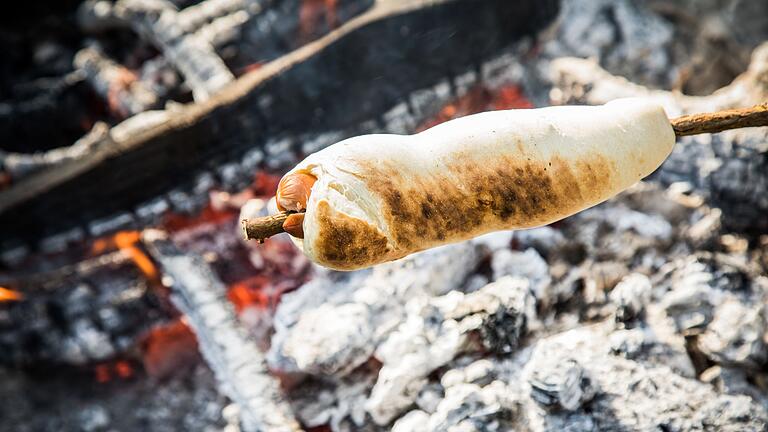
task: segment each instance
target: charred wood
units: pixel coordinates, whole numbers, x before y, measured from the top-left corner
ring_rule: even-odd
[[[123,16],[130,22],[133,29],[157,46],[176,67],[185,79],[186,84],[190,87],[196,100],[203,101],[227,84],[234,80],[234,77],[208,41],[198,37],[186,35],[185,29],[181,27],[177,11],[171,3],[164,0],[120,0],[115,6],[118,10],[118,14]]]
[[[153,257],[159,262],[166,277],[170,278],[171,300],[186,317],[197,337],[202,354],[215,374],[223,392],[239,406],[243,429],[247,431],[299,431],[300,427],[294,418],[290,407],[281,392],[277,379],[270,375],[263,355],[239,323],[233,307],[226,295],[226,288],[201,257],[181,252],[158,231],[149,231],[144,234],[144,241]]]
[[[64,169],[33,176],[0,194],[0,218],[4,240],[18,238],[21,233],[34,242],[41,237],[131,208],[191,181],[206,167],[232,161],[258,149],[265,152],[271,143],[288,142],[288,148],[281,147],[280,156],[283,163],[299,158],[303,150],[296,139],[333,131],[359,132],[362,124],[378,117],[417,90],[431,88],[456,71],[470,69],[549,23],[557,10],[556,2],[527,2],[511,7],[507,2],[493,1],[485,8],[477,8],[472,1],[383,3],[325,36],[240,78],[237,83],[206,103],[184,107],[165,122],[69,164]],[[471,30],[482,25],[486,31],[476,34]],[[455,39],[456,33],[473,35],[468,38]],[[445,84],[445,98],[450,98],[450,86]],[[374,78],[380,85],[369,85]]]
[[[124,118],[147,110],[157,105],[158,101],[156,94],[144,85],[133,72],[111,60],[104,54],[97,44],[92,45],[79,51],[74,58],[74,67],[85,72],[87,80],[99,95],[107,101],[110,110],[117,118]]]
[[[170,315],[143,275],[133,266],[128,255],[122,252],[115,252],[74,265],[30,276],[21,276],[3,280],[3,284],[22,287],[25,298],[19,302],[0,303],[0,364],[15,367],[44,367],[54,365],[86,365],[124,355],[136,347],[141,335],[153,325],[168,319]]]

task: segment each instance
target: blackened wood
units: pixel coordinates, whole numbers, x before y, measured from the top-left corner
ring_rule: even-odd
[[[164,274],[171,278],[171,301],[184,314],[197,337],[201,352],[215,374],[223,393],[239,406],[243,431],[269,431],[284,432],[301,431],[300,427],[280,389],[279,381],[269,373],[264,356],[239,322],[233,306],[228,300],[226,287],[201,256],[181,252],[162,232],[149,230],[144,234],[143,239],[150,253],[159,263]]]
[[[475,67],[520,39],[534,34],[557,16],[558,4],[556,0],[510,2],[503,0],[479,2],[468,0],[439,1],[412,0],[408,1],[385,1],[331,33],[244,76],[205,103],[186,106],[163,123],[127,139],[103,146],[86,157],[26,179],[0,195],[0,247],[23,240],[33,244],[44,236],[76,226],[84,226],[91,220],[132,209],[139,204],[192,180],[201,170],[232,160],[249,150],[263,145],[267,139],[313,132],[338,131],[377,117],[416,90],[431,86],[447,77]],[[299,157],[300,148],[290,149]]]

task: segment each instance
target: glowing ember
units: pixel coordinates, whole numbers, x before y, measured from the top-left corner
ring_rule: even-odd
[[[117,379],[126,380],[132,378],[134,375],[134,369],[130,362],[126,360],[117,360],[115,361],[98,364],[94,367],[94,379],[99,383],[106,383]]]
[[[151,329],[142,344],[143,348],[143,361],[144,367],[148,374],[156,378],[161,379],[169,377],[179,370],[185,370],[196,364],[199,358],[197,340],[193,332],[183,319],[179,319],[170,323]]]
[[[417,131],[422,131],[436,125],[452,119],[485,111],[510,109],[533,108],[533,104],[524,96],[519,86],[513,85],[508,85],[501,88],[493,93],[481,84],[478,84],[473,87],[464,95],[451,102],[442,108],[435,117],[426,121],[417,127]]]
[[[245,280],[232,284],[228,292],[228,298],[235,306],[237,313],[242,312],[245,308],[253,306],[260,308],[265,308],[269,305],[270,301],[269,295],[264,292],[263,288],[269,284],[269,279],[265,276],[255,276]]]
[[[259,172],[255,175],[252,187],[255,197],[271,197],[274,195],[280,180],[281,176],[272,175],[263,172]]]
[[[299,12],[299,41],[303,43],[308,41],[320,35],[320,24],[324,18],[325,23],[330,30],[338,26],[338,20],[336,10],[337,0],[302,0],[301,6]]]
[[[108,365],[104,364],[100,364],[95,367],[94,372],[96,381],[100,383],[105,383],[111,381],[111,374]]]
[[[11,176],[9,174],[4,172],[0,172],[0,190],[6,189],[7,188],[11,186],[12,182]]]
[[[117,249],[126,252],[134,263],[149,280],[156,280],[158,277],[158,270],[146,254],[139,248],[138,243],[141,235],[139,231],[121,231],[108,238],[97,239],[92,245],[91,250],[94,255],[102,254],[111,249]]]
[[[534,108],[534,106],[525,96],[520,88],[515,85],[509,85],[503,87],[497,91],[494,95],[492,103],[492,109],[495,110],[518,109],[525,109]]]
[[[115,363],[114,368],[115,372],[120,378],[127,379],[132,377],[134,373],[130,363],[124,360],[120,360]]]
[[[237,194],[233,195],[227,194],[223,192],[218,192],[214,190],[210,191],[211,196],[220,196],[224,194],[232,198],[234,202],[242,203],[234,208],[225,203],[212,201],[207,204],[200,213],[193,216],[184,215],[173,213],[169,213],[164,216],[162,227],[170,232],[176,232],[205,224],[217,224],[230,222],[236,218],[239,212],[239,208],[247,199],[255,197],[266,198],[271,198],[274,194],[281,177],[261,172],[257,172],[254,176],[253,182],[249,188]],[[218,197],[217,201],[222,201]]]
[[[217,224],[232,220],[236,217],[236,213],[229,211],[221,211],[217,210],[209,203],[201,212],[193,216],[171,213],[165,214],[162,226],[170,232],[175,232],[190,228],[204,224]]]
[[[10,288],[0,287],[0,303],[4,302],[17,301],[23,300],[23,294],[17,291],[9,289]]]
[[[138,78],[136,74],[125,68],[120,68],[116,78],[110,85],[107,96],[108,107],[111,113],[118,118],[125,118],[129,113],[124,109],[120,103],[121,97],[123,92],[128,90],[130,87]]]

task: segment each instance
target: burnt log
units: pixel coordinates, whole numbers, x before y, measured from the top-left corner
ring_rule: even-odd
[[[271,140],[305,134],[356,130],[364,122],[377,119],[388,109],[407,100],[410,94],[465,71],[477,69],[486,60],[546,26],[558,12],[558,1],[511,3],[501,0],[480,3],[466,0],[440,1],[409,0],[400,2],[382,1],[336,30],[242,77],[206,102],[183,107],[166,121],[127,138],[110,143],[82,158],[24,179],[0,194],[0,251],[23,242],[33,246],[42,238],[117,213],[132,212],[141,204],[195,179],[200,174],[232,161]],[[282,150],[295,160],[302,152],[300,143]]]
[[[22,301],[0,302],[0,365],[16,368],[49,368],[53,366],[85,366],[124,355],[134,349],[145,332],[154,325],[169,320],[172,316],[171,309],[152,287],[146,278],[133,264],[129,253],[117,251],[52,270],[22,275],[0,275],[0,285],[23,289]]]
[[[196,335],[203,356],[215,374],[222,392],[239,406],[243,431],[263,431],[292,432],[301,430],[280,388],[279,380],[269,374],[264,356],[239,322],[233,306],[228,300],[226,287],[201,256],[181,252],[163,232],[150,230],[143,235],[143,240],[152,256],[158,261],[166,276],[170,278],[171,301],[185,316]]]

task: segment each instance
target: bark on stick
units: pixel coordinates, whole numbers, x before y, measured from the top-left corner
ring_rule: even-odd
[[[678,117],[670,121],[677,137],[708,133],[716,133],[731,129],[751,127],[768,126],[768,102],[750,108],[736,109],[713,112],[713,113],[694,114]]]

